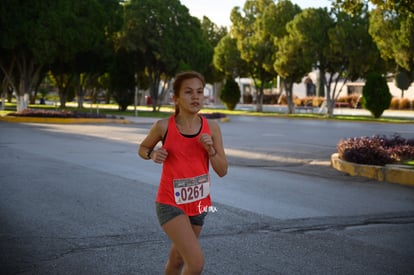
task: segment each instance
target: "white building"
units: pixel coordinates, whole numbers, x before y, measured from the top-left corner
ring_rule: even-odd
[[[315,85],[317,82],[317,72],[312,72],[307,76],[303,78],[301,83],[293,85],[293,96],[297,96],[299,98],[303,98],[307,96],[307,88],[306,82],[310,79]],[[339,97],[346,96],[355,93],[362,94],[362,90],[364,85],[364,81],[358,81],[354,82],[348,82],[343,86],[341,82],[338,83],[337,90],[344,86],[340,92]],[[239,85],[241,93],[241,103],[243,103],[243,97],[246,93],[250,93],[255,98],[256,91],[254,86],[254,82],[248,78],[237,78],[236,81]],[[402,93],[400,89],[396,87],[393,81],[389,81],[388,84],[392,96],[397,98],[401,98]],[[414,101],[414,84],[411,84],[408,90],[404,91],[404,97]],[[270,93],[275,94],[281,93],[278,88],[274,88]],[[282,91],[283,93],[283,86]]]

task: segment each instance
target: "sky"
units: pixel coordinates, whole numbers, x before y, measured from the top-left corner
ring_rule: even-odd
[[[231,10],[236,6],[243,7],[246,0],[180,0],[181,3],[186,6],[189,10],[191,15],[197,17],[201,19],[204,15],[208,17],[214,23],[219,26],[231,26],[230,16]],[[303,9],[311,7],[317,8],[320,7],[330,7],[331,3],[329,0],[291,0],[291,2],[298,5]]]

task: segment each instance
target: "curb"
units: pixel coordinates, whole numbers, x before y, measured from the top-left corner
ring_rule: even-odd
[[[392,165],[381,166],[371,165],[363,165],[349,162],[339,159],[339,153],[334,153],[331,157],[331,166],[337,170],[348,174],[352,176],[359,176],[368,178],[383,182],[396,183],[402,185],[414,187],[414,169],[403,168],[403,167]]]
[[[222,118],[219,120],[219,121],[223,123],[230,122],[230,118],[226,117]]]
[[[96,118],[62,118],[44,117],[40,117],[6,116],[0,116],[0,121],[10,122],[29,123],[42,123],[65,124],[70,124],[93,123],[111,123],[130,124],[131,122],[125,119],[118,119]]]

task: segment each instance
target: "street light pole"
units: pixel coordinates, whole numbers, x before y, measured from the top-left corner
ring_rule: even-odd
[[[138,99],[138,90],[137,75],[135,72],[135,82],[136,80],[135,87],[134,103],[135,118],[136,117],[138,116],[137,108],[138,102],[137,103]]]

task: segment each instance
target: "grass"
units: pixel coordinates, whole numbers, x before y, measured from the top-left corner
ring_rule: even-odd
[[[302,113],[291,114],[274,112],[259,112],[248,110],[234,110],[232,111],[224,109],[210,108],[207,106],[203,108],[202,113],[221,113],[226,115],[239,116],[237,115],[250,116],[288,118],[308,119],[329,120],[344,121],[367,122],[401,123],[414,123],[413,119],[407,118],[401,118],[383,117],[376,119],[372,117],[368,116],[354,115],[350,116],[342,115],[336,115],[333,117],[328,117],[324,114]],[[39,104],[29,105],[29,108],[37,109],[62,110],[68,110],[89,113],[95,113],[99,112],[101,114],[114,115],[119,117],[128,116],[133,116],[161,118],[165,118],[171,115],[174,111],[174,106],[162,106],[159,111],[153,112],[152,107],[146,106],[137,106],[136,112],[133,106],[131,106],[125,111],[118,110],[118,106],[115,104],[84,104],[85,108],[78,109],[76,103],[67,103],[66,108],[58,108],[53,105],[41,105]],[[16,105],[12,103],[6,103],[6,110],[0,111],[0,115],[3,116],[15,111]]]
[[[414,160],[410,160],[410,161],[405,162],[402,164],[410,166],[414,169]]]

